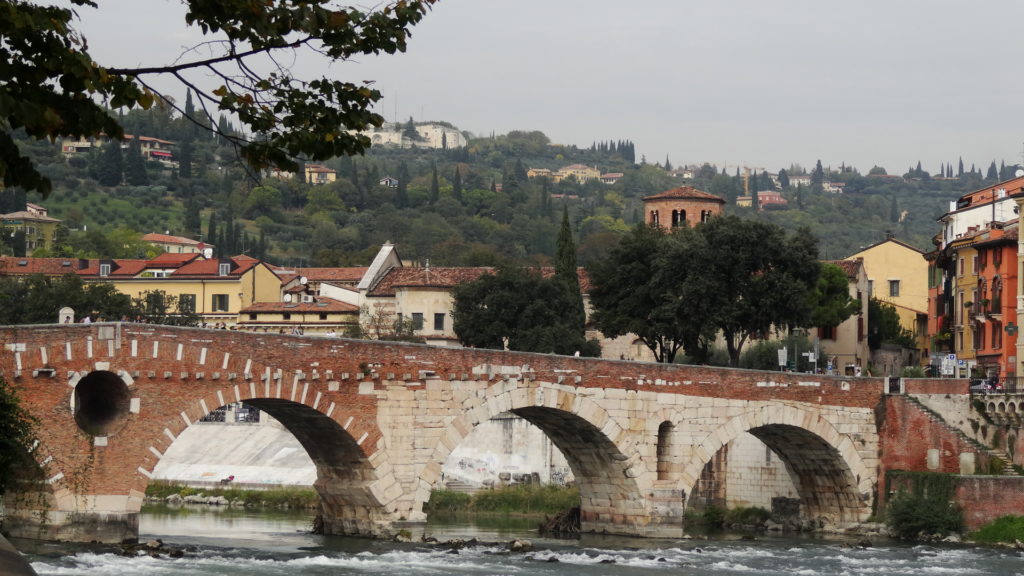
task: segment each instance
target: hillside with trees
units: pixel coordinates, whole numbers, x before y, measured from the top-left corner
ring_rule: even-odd
[[[282,179],[254,174],[239,161],[230,140],[185,121],[170,105],[156,104],[148,110],[133,110],[117,116],[127,132],[174,142],[175,165],[140,158],[136,149],[107,144],[66,158],[59,145],[15,134],[17,141],[54,185],[45,203],[38,195],[11,188],[1,194],[7,210],[25,201],[43,203],[66,226],[52,255],[37,251],[36,255],[138,257],[148,255],[132,238],[148,232],[166,232],[214,243],[220,255],[245,253],[281,265],[306,266],[366,265],[383,242],[397,242],[403,258],[440,265],[550,264],[554,260],[562,210],[568,213],[581,265],[605,256],[616,240],[642,219],[642,197],[682,185],[691,185],[728,199],[727,213],[773,223],[791,231],[808,228],[819,240],[819,257],[836,260],[885,238],[886,232],[927,251],[938,228],[935,221],[960,194],[997,181],[1015,167],[992,163],[986,175],[974,168],[954,173],[952,164],[944,164],[936,178],[917,167],[896,178],[875,167],[865,175],[850,167],[805,169],[795,164],[779,170],[777,185],[764,171],[745,178],[738,169],[729,174],[706,164],[694,169],[692,180],[668,170],[670,159],[656,165],[635,157],[635,144],[627,139],[610,139],[582,147],[552,143],[541,131],[522,131],[479,137],[468,134],[468,146],[448,149],[374,147],[363,156],[333,158],[320,163],[338,174],[334,183],[304,183],[301,171]],[[532,168],[555,170],[570,164],[585,164],[605,173],[622,173],[614,183],[528,178]],[[735,206],[746,185],[747,191],[778,190],[788,205],[767,204],[761,208]],[[825,180],[844,182],[842,194],[822,190]],[[222,116],[217,132],[231,134],[236,128]],[[811,186],[791,185],[789,179],[810,174]],[[8,241],[3,251],[18,252]]]

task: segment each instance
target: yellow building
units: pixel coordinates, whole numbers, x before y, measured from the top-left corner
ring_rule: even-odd
[[[0,228],[6,229],[10,233],[17,231],[24,231],[25,237],[26,251],[30,252],[38,248],[52,249],[57,228],[61,220],[50,217],[43,211],[27,209],[27,210],[0,215]]]
[[[137,299],[147,292],[161,291],[168,296],[177,298],[181,308],[195,312],[208,324],[222,323],[235,325],[241,310],[257,302],[279,302],[281,298],[281,280],[265,263],[247,256],[237,256],[232,258],[204,259],[198,254],[174,254],[166,253],[150,260],[90,260],[87,267],[77,272],[84,280],[110,282],[120,292]]]
[[[923,256],[923,252],[890,236],[885,240],[864,249],[850,256],[847,260],[862,259],[868,281],[868,296],[894,305],[903,327],[913,333],[918,343],[917,348],[922,350],[927,349],[928,264]]]
[[[238,316],[237,327],[242,330],[278,333],[296,333],[335,336],[343,336],[348,328],[359,325],[360,307],[355,305],[324,297],[297,298],[287,293],[283,302],[258,302],[242,309]]]
[[[600,178],[601,174],[597,168],[580,164],[572,164],[562,168],[552,174],[552,178],[555,183],[559,182],[570,177],[574,178],[577,182],[582,183],[591,180],[596,180]]]
[[[315,164],[306,164],[304,168],[305,172],[305,182],[312,184],[324,184],[331,183],[336,181],[336,172],[326,166]]]

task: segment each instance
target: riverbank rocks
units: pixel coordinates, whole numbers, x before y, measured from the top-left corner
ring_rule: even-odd
[[[508,545],[508,550],[511,552],[528,552],[533,550],[533,545],[531,541],[523,539],[517,539],[512,541]]]

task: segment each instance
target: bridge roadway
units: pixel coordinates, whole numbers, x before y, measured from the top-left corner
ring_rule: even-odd
[[[550,355],[124,323],[0,327],[0,374],[19,391],[26,406],[41,422],[33,455],[41,467],[36,482],[23,481],[17,494],[6,497],[7,529],[15,536],[78,541],[119,541],[137,538],[139,509],[154,466],[183,430],[221,405],[242,400],[271,414],[293,433],[316,463],[325,529],[328,533],[388,536],[404,523],[425,521],[424,504],[439,481],[446,456],[480,423],[508,410],[537,425],[567,457],[580,489],[582,530],[656,537],[680,537],[683,533],[683,511],[706,465],[719,449],[746,431],[760,439],[784,460],[799,490],[802,516],[838,528],[865,520],[871,511],[879,470],[879,436],[874,412],[883,398],[883,380],[601,360]]]

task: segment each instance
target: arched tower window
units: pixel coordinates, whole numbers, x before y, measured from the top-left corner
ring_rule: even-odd
[[[668,480],[672,471],[673,435],[674,429],[674,425],[670,422],[666,421],[661,423],[658,430],[657,451],[657,480]]]

